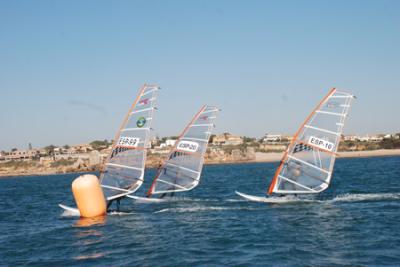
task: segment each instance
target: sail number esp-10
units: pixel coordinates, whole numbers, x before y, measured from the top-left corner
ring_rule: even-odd
[[[128,147],[138,147],[140,139],[136,137],[133,137],[123,136],[121,137],[120,137],[117,145],[119,146]]]
[[[309,139],[308,143],[319,148],[332,152],[335,146],[334,144],[330,142],[319,138],[314,136],[311,136]]]

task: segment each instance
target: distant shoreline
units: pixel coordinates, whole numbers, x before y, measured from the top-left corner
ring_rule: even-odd
[[[394,149],[386,150],[382,149],[380,150],[358,151],[354,151],[338,152],[338,157],[336,158],[362,158],[371,157],[392,156],[400,156],[400,149]],[[280,153],[256,153],[256,160],[253,162],[276,162],[281,160],[283,156],[284,152]]]
[[[209,161],[204,164],[207,165],[212,165],[235,164],[258,163],[265,163],[278,162],[282,159],[284,152],[274,152],[268,153],[256,152],[256,157],[254,160],[232,161]],[[400,156],[400,149],[392,149],[388,150],[378,150],[362,151],[340,152],[339,151],[337,159],[344,158],[358,158],[379,157],[396,156]],[[0,173],[0,179],[3,178],[19,176],[42,176],[63,174],[84,173],[91,172],[89,171],[79,170],[71,172],[61,173],[57,172],[57,170],[52,171],[26,173],[17,171],[12,173]],[[148,169],[156,168],[155,166],[148,165]]]

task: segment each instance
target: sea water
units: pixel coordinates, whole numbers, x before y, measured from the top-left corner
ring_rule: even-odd
[[[78,174],[0,178],[0,265],[25,266],[198,266],[353,266],[400,266],[400,157],[380,157],[382,158],[339,159],[336,164],[334,177],[330,188],[310,201],[274,204],[246,202],[234,194],[235,190],[254,195],[264,196],[278,163],[241,164],[205,166],[200,185],[191,192],[176,195],[170,202],[154,204],[137,204],[132,200],[122,200],[121,212],[114,212],[105,218],[81,219],[65,214],[58,206],[59,202],[73,206],[70,184]],[[145,183],[137,195],[143,196],[148,188],[156,170],[147,170]]]

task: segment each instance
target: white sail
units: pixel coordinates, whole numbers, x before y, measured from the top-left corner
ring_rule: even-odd
[[[157,93],[159,89],[157,86],[148,85],[144,85],[141,89],[137,97],[125,118],[120,129],[117,134],[113,144],[111,153],[106,161],[100,177],[102,187],[107,200],[110,200],[133,193],[142,185],[143,181],[147,151],[149,144],[150,134]]]
[[[270,186],[268,193],[289,194],[301,194],[318,193],[328,188],[330,182],[340,140],[345,121],[354,98],[353,94],[339,91],[334,88],[329,93],[319,104],[306,120],[295,135],[285,154]]]
[[[157,175],[150,188],[147,195],[160,194],[187,191],[192,189],[197,186],[200,180],[204,159],[207,148],[216,117],[219,110],[218,108],[211,106],[204,106],[195,116],[180,136],[170,153],[167,159],[158,171]]]

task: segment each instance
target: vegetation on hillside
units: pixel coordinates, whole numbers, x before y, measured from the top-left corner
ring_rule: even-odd
[[[24,168],[28,168],[37,166],[39,164],[35,161],[18,161],[10,160],[12,161],[3,162],[5,163],[0,163],[0,168],[12,168],[17,169]]]
[[[113,143],[109,142],[108,141],[107,139],[106,139],[102,141],[100,140],[96,140],[90,143],[90,146],[95,150],[100,150],[105,149]]]
[[[70,166],[74,164],[76,160],[72,159],[61,159],[51,163],[50,166],[55,168],[58,167],[66,166]]]

